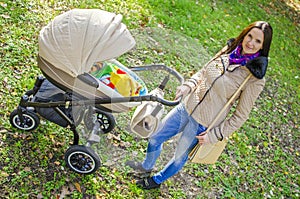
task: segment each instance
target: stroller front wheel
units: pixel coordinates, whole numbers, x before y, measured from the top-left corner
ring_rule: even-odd
[[[77,173],[84,174],[90,174],[95,172],[100,166],[101,162],[99,156],[89,147],[88,147],[81,145],[73,145],[66,151],[65,156],[65,160],[68,167],[72,170]]]
[[[35,130],[38,126],[40,122],[40,120],[38,116],[34,113],[30,111],[26,110],[22,113],[22,118],[19,116],[18,111],[16,108],[10,115],[10,122],[12,126],[21,130],[30,131],[31,131]]]

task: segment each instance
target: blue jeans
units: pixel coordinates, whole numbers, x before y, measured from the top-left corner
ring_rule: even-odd
[[[179,140],[173,157],[164,168],[153,176],[153,180],[157,183],[160,184],[165,181],[170,177],[174,175],[180,171],[188,159],[188,155],[191,150],[198,142],[198,138],[194,137],[207,129],[201,125],[194,120],[187,112],[183,105],[180,104],[170,111],[164,119],[158,131],[150,137],[147,149],[147,153],[142,165],[146,169],[151,169],[154,167],[155,163],[161,152],[163,143],[168,140],[172,137],[182,132],[182,134]]]

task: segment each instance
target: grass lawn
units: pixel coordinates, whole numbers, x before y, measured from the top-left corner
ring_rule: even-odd
[[[299,1],[287,0],[267,0],[263,1],[247,0],[207,1],[169,0],[129,0],[125,1],[115,0],[76,0],[70,1],[38,0],[1,0],[0,5],[0,81],[0,198],[238,198],[299,198],[300,174],[299,148],[300,72],[299,67],[300,59],[299,42],[300,34]],[[128,124],[133,111],[116,115],[117,127],[107,135],[97,150],[102,151],[103,166],[92,175],[80,175],[68,170],[64,160],[64,154],[73,138],[69,130],[60,127],[43,119],[39,127],[31,133],[12,128],[9,122],[9,115],[17,106],[22,95],[32,87],[37,75],[41,73],[37,65],[38,37],[40,29],[58,14],[74,8],[98,8],[124,15],[123,21],[137,39],[137,49],[119,58],[125,64],[139,64],[164,63],[180,72],[184,77],[188,77],[197,70],[232,37],[236,37],[243,27],[254,21],[261,20],[270,22],[274,32],[268,69],[266,77],[267,83],[248,120],[243,127],[233,134],[225,151],[215,165],[201,165],[188,163],[181,172],[169,180],[158,190],[145,191],[136,187],[134,180],[136,176],[129,168],[124,167],[124,162],[133,157],[137,159],[142,158],[146,147],[146,140],[136,138],[128,129]],[[175,140],[166,143],[165,151],[157,164],[157,169],[161,168],[171,154]],[[174,84],[167,91],[167,97],[174,97]],[[155,86],[152,76],[144,75]]]

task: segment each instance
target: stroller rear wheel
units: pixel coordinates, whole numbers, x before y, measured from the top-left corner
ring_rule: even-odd
[[[21,130],[30,131],[31,131],[35,130],[38,126],[40,122],[40,120],[38,116],[33,112],[26,110],[22,112],[22,116],[23,118],[20,117],[16,108],[10,115],[10,122],[12,126]]]
[[[100,127],[103,132],[104,133],[108,133],[113,130],[116,124],[116,122],[114,116],[112,114],[104,112],[101,112],[96,110],[96,114],[97,120],[100,124]],[[92,119],[90,117],[86,116],[85,119],[85,123],[89,129],[92,129],[93,127]]]
[[[88,147],[81,145],[73,145],[66,151],[65,156],[65,160],[68,167],[72,170],[77,173],[84,174],[90,174],[95,172],[100,166],[101,162],[99,156],[89,147]]]
[[[101,126],[100,125],[101,130],[105,133],[107,133],[113,130],[115,126],[116,123],[115,120],[114,116],[112,114],[108,113],[99,112],[98,114],[97,112],[97,120],[100,122]]]

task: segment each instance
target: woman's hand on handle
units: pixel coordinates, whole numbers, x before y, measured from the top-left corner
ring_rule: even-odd
[[[189,86],[185,85],[180,85],[182,86],[178,86],[176,92],[175,100],[179,98],[181,95],[183,99],[185,97],[190,93],[191,90]]]

